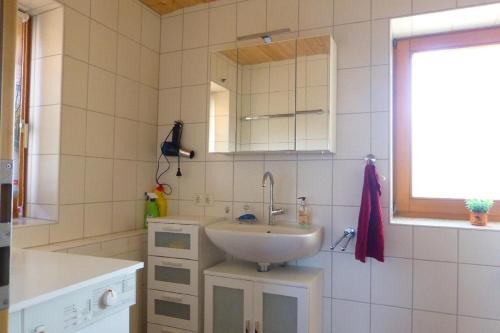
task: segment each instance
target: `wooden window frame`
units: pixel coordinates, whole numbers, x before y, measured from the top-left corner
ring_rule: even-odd
[[[394,114],[393,127],[394,138],[393,142],[394,156],[394,216],[411,217],[467,220],[469,214],[464,205],[464,200],[458,199],[444,199],[418,198],[412,197],[411,170],[411,56],[417,52],[479,46],[500,43],[500,28],[489,28],[472,30],[401,39],[394,44],[393,53],[394,57],[393,98]],[[500,201],[496,201],[489,214],[490,220],[500,221]]]
[[[20,39],[22,44],[20,54],[15,56],[21,57],[21,82],[22,86],[21,97],[21,117],[24,124],[28,124],[29,119],[30,75],[31,64],[32,30],[32,21],[30,17],[26,22],[21,22],[19,16],[17,18],[17,35],[16,40]],[[27,128],[25,125],[20,133],[19,144],[19,173],[18,182],[16,186],[18,190],[17,196],[13,196],[13,218],[26,217],[26,207],[27,179],[28,165],[27,161],[28,157]],[[20,124],[13,124],[13,126],[20,126]]]

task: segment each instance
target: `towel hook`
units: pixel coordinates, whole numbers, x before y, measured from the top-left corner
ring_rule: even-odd
[[[366,162],[367,163],[372,165],[375,164],[376,160],[377,160],[375,155],[374,155],[370,153],[371,154],[366,155],[364,159]]]

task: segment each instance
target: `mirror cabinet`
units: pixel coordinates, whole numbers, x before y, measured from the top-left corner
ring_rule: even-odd
[[[335,146],[336,72],[336,50],[334,41],[330,35],[278,41],[216,51],[211,53],[210,60],[209,145],[209,153],[215,153],[286,151],[325,151],[334,152]]]

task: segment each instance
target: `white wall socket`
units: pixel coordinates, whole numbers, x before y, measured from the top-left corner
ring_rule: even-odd
[[[205,194],[198,193],[194,194],[193,195],[193,202],[195,206],[213,206],[214,204],[214,199],[213,195],[209,194]]]

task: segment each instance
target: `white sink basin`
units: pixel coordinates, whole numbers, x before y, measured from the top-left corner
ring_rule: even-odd
[[[320,250],[323,239],[323,228],[316,226],[311,226],[304,229],[297,224],[266,225],[260,224],[241,224],[234,222],[224,221],[209,225],[205,229],[208,236],[216,246],[223,250],[230,255],[244,260],[261,264],[281,263],[298,259],[316,254]]]

